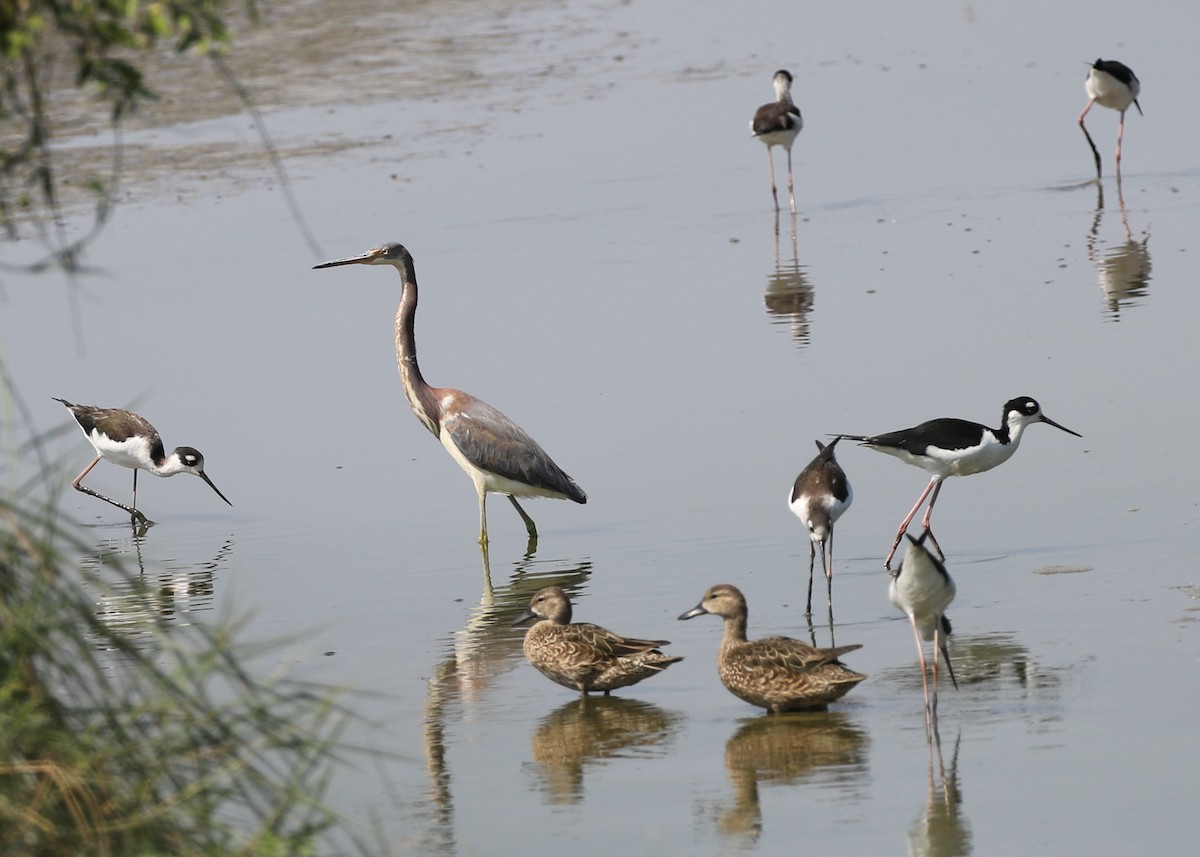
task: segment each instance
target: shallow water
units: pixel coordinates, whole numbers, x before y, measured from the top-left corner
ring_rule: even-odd
[[[349,41],[331,5],[312,2],[268,21],[230,61],[256,87],[319,253],[308,246],[234,101],[209,97],[130,136],[157,156],[125,186],[126,201],[86,260],[104,272],[75,287],[6,275],[2,332],[5,363],[44,428],[66,416],[49,397],[138,407],[168,443],[199,446],[232,511],[195,479],[141,480],[138,500],[158,524],[135,545],[117,511],[65,488],[60,505],[95,526],[96,554],[138,555],[159,596],[151,603],[98,607],[122,618],[153,610],[185,623],[246,614],[251,637],[292,640],[266,668],[367,692],[351,698],[366,720],[346,737],[375,751],[335,779],[335,803],[402,853],[568,848],[578,854],[809,850],[946,854],[1190,853],[1197,836],[1192,716],[1197,700],[1196,451],[1179,440],[1197,420],[1194,264],[1200,182],[1187,84],[1196,11],[1153,2],[1130,21],[1115,3],[906,9],[763,4],[571,3],[359,5],[367,36]],[[713,582],[736,582],[749,597],[752,635],[811,633],[802,613],[808,542],[784,503],[792,480],[828,432],[875,433],[950,414],[995,425],[1003,401],[1030,394],[1082,439],[1036,425],[1004,468],[946,484],[934,524],[960,593],[952,607],[959,692],[943,687],[938,746],[927,743],[912,632],[888,602],[881,560],[896,525],[925,483],[924,473],[850,444],[839,451],[857,498],[837,528],[832,629],[819,609],[815,641],[863,644],[846,662],[871,677],[829,712],[768,719],[724,691],[715,675],[718,621],[675,622]],[[423,287],[417,334],[426,377],[478,394],[523,424],[589,493],[589,505],[530,501],[542,538],[530,557],[522,525],[502,499],[490,503],[490,587],[476,543],[476,502],[469,482],[407,410],[396,375],[390,326],[400,286],[390,270],[310,267],[394,239],[412,250]],[[616,698],[584,704],[525,665],[512,619],[549,582],[571,591],[577,616],[634,636],[666,637],[687,660]],[[1145,116],[1127,116],[1123,185],[1090,183],[1092,159],[1077,127],[1086,65],[1096,55],[1123,59],[1142,76]],[[778,66],[791,68],[807,126],[794,147],[800,217],[776,223],[761,148],[745,128]],[[74,428],[51,445],[65,486],[90,458]],[[1088,119],[1110,174],[1116,114],[1096,108]],[[87,484],[125,498],[129,473],[101,464]],[[36,248],[7,245],[8,262]]]

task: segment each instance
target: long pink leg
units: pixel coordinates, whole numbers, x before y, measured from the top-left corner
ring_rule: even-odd
[[[789,194],[790,206],[790,211],[794,216],[797,212],[796,203],[794,193],[794,185],[791,149],[789,145],[787,149],[788,179],[787,184]]]
[[[75,489],[83,493],[96,497],[129,513],[133,519],[143,524],[150,523],[143,514],[136,510],[136,470],[134,471],[135,485],[135,507],[130,507],[80,484],[82,479],[102,460],[102,456],[97,456],[75,479],[71,484]]]
[[[933,649],[933,704],[932,709],[936,717],[938,699],[938,668],[940,644],[940,622],[939,620],[934,630]]]
[[[778,202],[776,180],[775,179],[773,163],[773,156],[771,150],[771,146],[766,146],[769,165],[769,171],[771,184],[771,188],[775,205],[775,209],[778,211],[780,207]]]
[[[1084,119],[1096,99],[1090,99],[1078,118],[1078,123],[1085,135],[1093,153],[1097,172],[1097,179],[1101,178],[1102,173],[1101,168],[1101,158],[1100,154],[1084,124]]]
[[[945,555],[931,529],[931,520],[932,510],[943,484],[939,481],[937,486],[933,492],[931,497],[924,517],[922,523],[922,529],[928,533],[928,536],[933,545],[938,552],[939,560],[944,561]]]
[[[833,559],[833,541],[834,529],[832,524],[830,524],[827,540],[828,554],[827,562],[825,562],[826,574],[829,590],[830,603],[831,601],[831,593],[833,569],[832,565]],[[823,563],[825,560],[825,544],[822,548]]]
[[[930,711],[930,699],[927,679],[926,676],[926,660],[924,655],[923,646],[919,631],[916,624],[914,615],[910,614],[910,623],[913,628],[918,650],[920,663],[926,710]],[[936,699],[936,682],[935,684],[935,701]]]
[[[1116,160],[1116,170],[1119,180],[1120,174],[1121,150],[1122,146],[1125,110],[1121,110],[1118,128],[1117,143],[1115,156]]]
[[[890,570],[892,559],[903,536],[912,520],[923,504],[930,492],[934,490],[935,486],[940,487],[940,479],[933,477],[899,527],[892,545],[885,559],[885,569]],[[926,518],[926,530],[928,521]]]

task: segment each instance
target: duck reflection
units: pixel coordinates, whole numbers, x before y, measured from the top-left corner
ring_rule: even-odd
[[[727,837],[757,841],[763,826],[759,797],[759,784],[792,784],[819,777],[822,783],[844,788],[866,783],[868,738],[843,712],[806,712],[761,717],[745,722],[725,745],[725,765],[734,795],[733,805],[717,806],[716,823],[721,834]]]
[[[773,272],[769,275],[764,296],[764,303],[773,323],[790,324],[795,342],[801,347],[808,346],[810,339],[808,315],[814,304],[814,291],[807,278],[806,268],[800,265],[798,258],[798,247],[794,215],[791,236],[791,259],[785,262],[781,258],[780,245],[779,212],[775,214],[775,263]]]
[[[972,835],[966,820],[960,813],[962,797],[958,781],[957,764],[961,733],[956,737],[949,768],[944,765],[941,742],[935,720],[929,746],[927,777],[927,797],[925,807],[909,830],[907,838],[909,854],[915,857],[963,857],[972,853]],[[935,778],[935,757],[937,774]]]
[[[1120,243],[1104,241],[1099,234],[1105,211],[1103,187],[1099,188],[1097,206],[1086,241],[1088,259],[1098,271],[1101,288],[1107,308],[1107,318],[1119,322],[1121,309],[1125,306],[1135,306],[1148,294],[1151,270],[1151,257],[1148,249],[1149,231],[1144,231],[1139,239],[1135,239],[1131,231],[1120,182],[1117,186],[1119,209],[1124,238]]]
[[[541,720],[531,737],[533,763],[532,768],[548,804],[574,804],[582,799],[585,767],[602,765],[609,759],[634,756],[641,757],[665,755],[684,719],[682,714],[667,712],[655,705],[630,698],[597,696],[577,698],[555,710]]]
[[[98,543],[96,552],[81,563],[85,584],[94,590],[96,601],[96,616],[100,623],[135,645],[146,646],[156,639],[156,633],[164,624],[189,625],[195,613],[212,610],[217,572],[233,553],[233,538],[226,538],[211,558],[197,562],[181,561],[175,558],[151,559],[149,572],[143,555],[144,535],[134,535],[128,538],[104,539]],[[102,648],[110,643],[101,637],[97,642]],[[127,564],[131,556],[136,563],[136,569]]]
[[[447,729],[450,724],[468,717],[462,709],[484,705],[496,678],[524,661],[522,647],[525,628],[512,628],[512,621],[526,609],[534,593],[546,586],[557,585],[573,596],[582,591],[593,567],[587,559],[572,564],[557,560],[536,560],[531,550],[515,563],[507,584],[493,587],[488,552],[482,553],[485,587],[478,606],[472,609],[464,627],[447,638],[447,655],[434,666],[427,688],[424,708],[423,743],[430,788],[417,811],[427,824],[420,853],[457,854],[454,832],[454,808],[450,765],[447,753]]]

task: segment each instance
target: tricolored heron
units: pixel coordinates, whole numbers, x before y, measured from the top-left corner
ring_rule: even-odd
[[[387,243],[359,255],[320,263],[314,269],[357,264],[392,266],[402,280],[402,294],[395,318],[395,347],[400,376],[408,403],[420,422],[437,437],[455,462],[471,477],[479,497],[480,545],[487,548],[486,493],[505,493],[525,523],[531,544],[537,541],[536,525],[515,497],[548,497],[586,503],[587,495],[520,426],[493,407],[458,389],[433,387],[425,381],[418,364],[414,330],[419,293],[412,254],[399,243]]]
[[[143,525],[151,523],[136,507],[137,473],[140,468],[160,477],[169,477],[181,473],[189,473],[201,477],[227,504],[232,505],[206,474],[203,455],[193,447],[180,446],[168,455],[157,431],[146,419],[128,410],[73,404],[64,399],[53,397],[68,408],[98,455],[71,483],[76,490],[94,496],[128,512],[134,520]],[[133,470],[133,506],[127,506],[82,485],[81,480],[103,459]]]

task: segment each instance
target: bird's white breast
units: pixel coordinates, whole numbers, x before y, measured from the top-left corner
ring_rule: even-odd
[[[150,444],[145,437],[135,436],[117,442],[95,428],[87,437],[98,454],[108,461],[127,468],[153,470],[153,463],[150,453]]]
[[[1009,444],[1001,443],[990,431],[984,434],[980,445],[966,450],[948,451],[931,447],[926,450],[929,457],[941,463],[945,470],[946,475],[963,476],[983,472],[991,469],[1006,461],[1015,452],[1018,442],[1016,438],[1010,438]]]

